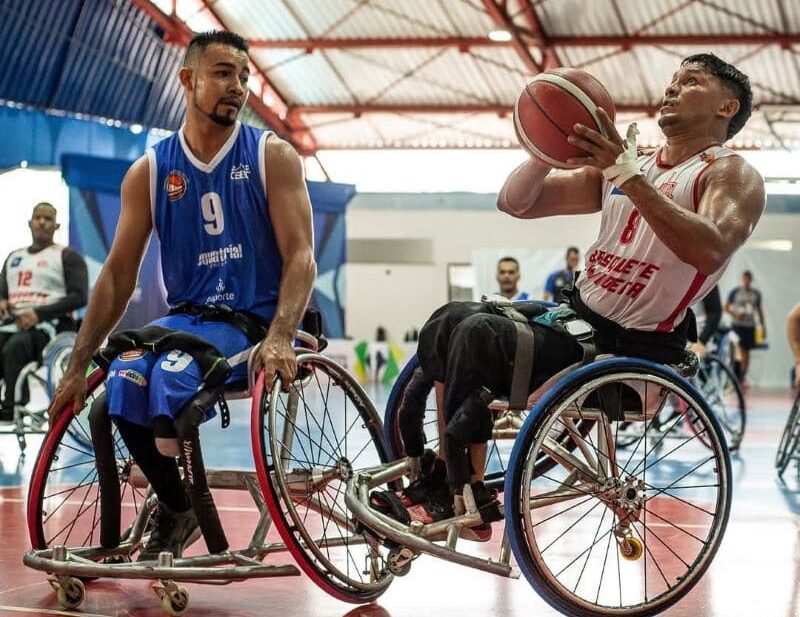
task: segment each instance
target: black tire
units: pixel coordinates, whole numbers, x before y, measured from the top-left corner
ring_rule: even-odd
[[[746,402],[741,386],[732,369],[728,366],[717,356],[710,356],[701,361],[701,366],[695,380],[697,386],[714,412],[722,427],[727,440],[729,449],[733,452],[739,449],[744,436],[746,425]]]
[[[800,393],[797,394],[791,409],[785,427],[780,439],[776,455],[775,464],[779,477],[781,479],[794,455],[797,453],[798,444],[800,441]]]

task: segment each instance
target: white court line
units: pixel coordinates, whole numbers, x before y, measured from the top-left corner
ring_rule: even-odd
[[[80,612],[56,610],[40,608],[29,608],[9,606],[0,605],[0,610],[3,610],[22,613],[29,613],[60,616],[71,617],[113,617],[112,615]]]

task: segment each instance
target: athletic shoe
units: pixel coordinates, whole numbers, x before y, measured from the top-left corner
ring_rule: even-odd
[[[451,503],[452,499],[447,482],[446,466],[444,461],[436,456],[434,452],[427,449],[421,458],[421,478],[413,482],[402,492],[401,498],[405,507],[425,503]]]
[[[138,557],[138,561],[157,560],[160,552],[166,551],[172,553],[174,558],[178,558],[182,556],[184,548],[199,538],[200,532],[198,521],[193,509],[178,513],[174,511],[165,504],[159,501],[158,508],[155,514],[155,524],[148,541]]]
[[[489,541],[492,536],[492,528],[491,523],[504,519],[502,506],[497,499],[497,491],[492,489],[487,489],[482,481],[478,481],[471,484],[472,493],[483,523],[463,529],[459,534],[461,538],[474,541],[485,542]]]

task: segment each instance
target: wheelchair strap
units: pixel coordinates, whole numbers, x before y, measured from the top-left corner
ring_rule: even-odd
[[[181,303],[170,309],[168,315],[180,314],[199,315],[203,320],[229,323],[244,333],[247,337],[251,344],[256,344],[265,338],[268,331],[267,325],[260,318],[245,312],[237,311],[225,305],[196,305],[189,303]]]
[[[513,320],[517,331],[514,367],[510,388],[509,405],[510,409],[517,410],[526,408],[529,394],[529,386],[533,370],[534,352],[534,337],[532,329],[527,322]]]

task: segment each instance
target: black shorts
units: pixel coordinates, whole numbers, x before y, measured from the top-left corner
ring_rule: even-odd
[[[755,326],[744,326],[734,325],[733,329],[739,338],[739,343],[742,348],[746,350],[751,350],[756,347],[755,340]]]
[[[420,366],[427,377],[436,381],[443,382],[445,379],[448,360],[448,350],[452,334],[456,327],[465,319],[470,316],[488,312],[485,304],[478,302],[450,302],[437,309],[422,327],[419,333],[417,352]]]
[[[507,317],[488,314],[477,314],[468,317],[461,322],[453,333],[449,354],[445,383],[445,419],[449,420],[461,404],[472,394],[484,387],[496,397],[509,395],[513,374],[517,340],[517,330],[513,321]],[[532,392],[557,372],[582,359],[583,349],[572,336],[560,328],[533,323],[534,347],[533,367],[527,390]]]

